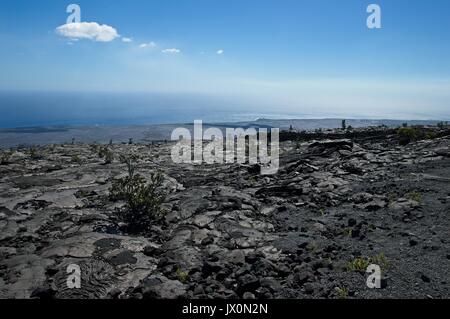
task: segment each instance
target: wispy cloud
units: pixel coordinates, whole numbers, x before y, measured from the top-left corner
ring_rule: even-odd
[[[127,43],[133,42],[134,41],[130,38],[124,37],[122,38],[122,42]]]
[[[219,55],[223,55],[224,54],[224,50],[223,49],[219,49],[216,53]]]
[[[156,48],[157,46],[158,45],[154,42],[150,42],[148,43],[144,43],[140,44],[140,46],[139,47],[143,49],[146,48]]]
[[[166,49],[162,50],[163,53],[174,54],[182,53],[180,52],[182,51],[176,48],[168,48],[170,49]]]
[[[60,26],[56,28],[56,32],[61,36],[72,39],[87,39],[98,42],[108,42],[112,41],[120,36],[115,28],[111,26],[105,24],[101,25],[95,22],[82,22],[78,23],[74,23],[66,24]]]

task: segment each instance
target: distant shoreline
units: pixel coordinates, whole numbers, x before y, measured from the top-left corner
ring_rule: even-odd
[[[170,140],[171,132],[178,127],[192,128],[193,123],[179,123],[181,124],[117,125],[66,125],[44,126],[9,128],[0,128],[0,148],[5,148],[16,147],[20,145],[24,146],[43,145],[67,143],[73,141],[87,143],[98,143],[103,144],[107,143],[111,140],[115,143],[127,142],[130,138],[135,142],[141,142],[146,143],[154,141]],[[222,128],[229,127],[234,128],[239,127],[246,128],[250,127],[261,128],[269,128],[274,127],[283,130],[289,129],[311,131],[309,130],[341,128],[342,122],[342,118],[310,119],[269,119],[262,118],[252,121],[220,122],[216,123],[210,122],[204,122],[203,126],[206,128],[211,126]],[[441,121],[434,120],[395,120],[383,119],[379,120],[367,119],[346,119],[346,125],[356,128],[384,125],[390,127],[400,126],[405,122],[411,125],[435,125]]]
[[[350,118],[337,118],[332,117],[328,118],[284,118],[280,119],[268,118],[261,118],[251,121],[205,121],[204,125],[217,125],[215,126],[234,125],[244,123],[255,123],[253,124],[272,122],[284,122],[317,121],[341,121],[343,120],[350,121],[373,123],[410,123],[413,125],[428,125],[438,123],[442,121],[450,121],[450,119],[443,119],[439,120],[433,119],[420,120],[414,119],[387,119]],[[185,122],[178,122],[176,123],[159,123],[137,124],[66,124],[44,125],[27,126],[7,127],[0,127],[0,133],[34,133],[57,132],[63,132],[75,128],[109,127],[140,127],[161,126],[170,125],[168,126],[178,125],[183,126],[190,125],[193,123]]]

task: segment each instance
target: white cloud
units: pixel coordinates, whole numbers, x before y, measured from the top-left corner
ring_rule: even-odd
[[[110,26],[106,25],[100,25],[95,22],[82,22],[80,23],[72,23],[63,25],[56,28],[56,32],[60,35],[72,39],[89,39],[93,41],[102,42],[108,42],[112,41],[116,38],[120,37],[116,29]]]
[[[169,48],[171,49],[166,49],[162,50],[163,53],[176,54],[180,53],[181,51],[181,50],[174,48]]]
[[[122,42],[129,43],[133,41],[131,38],[123,37],[122,40]]]
[[[138,47],[143,48],[155,48],[157,46],[155,42],[150,42],[148,43],[143,43]]]
[[[219,55],[220,55],[224,54],[224,50],[222,49],[218,50],[216,53]]]

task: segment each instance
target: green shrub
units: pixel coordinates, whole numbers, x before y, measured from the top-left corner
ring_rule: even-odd
[[[368,259],[361,258],[357,258],[347,263],[346,268],[345,266],[346,271],[366,271],[367,268],[370,264],[370,260]]]
[[[347,299],[349,295],[349,291],[348,288],[344,287],[340,288],[342,287],[337,287],[336,290],[337,297],[340,299]]]
[[[4,151],[6,152],[1,153],[0,158],[0,165],[8,165],[12,162],[10,162],[13,152],[8,151]]]
[[[413,127],[403,127],[398,129],[397,134],[399,140],[399,144],[403,146],[407,145],[412,142],[419,140],[422,137],[423,133],[420,129]]]
[[[380,266],[381,269],[386,270],[388,269],[390,265],[389,262],[383,253],[380,253],[380,254],[373,257],[367,258],[357,258],[347,263],[345,270],[350,272],[351,271],[363,271],[365,272],[368,266],[372,264],[376,264],[376,265]]]
[[[146,231],[152,223],[163,215],[162,205],[165,199],[165,192],[161,189],[164,181],[163,175],[160,172],[152,173],[148,181],[138,174],[134,174],[134,167],[130,158],[127,163],[128,167],[128,176],[114,181],[110,191],[110,199],[114,201],[123,200],[126,202],[126,206],[120,215],[122,219],[128,226],[129,231],[133,233],[137,233]]]
[[[39,160],[43,159],[43,155],[34,147],[31,147],[29,150],[29,154],[31,159],[35,160]]]
[[[105,160],[105,164],[111,164],[114,160],[114,154],[110,148],[106,146],[105,147],[101,147],[99,151],[98,152],[99,157]]]
[[[74,163],[81,165],[83,162],[83,160],[77,155],[73,155],[71,158],[71,162]]]
[[[421,193],[418,192],[418,191],[414,191],[407,194],[407,196],[408,200],[409,199],[420,203],[422,201],[422,197]]]
[[[188,282],[189,278],[189,277],[188,273],[182,270],[181,268],[177,268],[176,273],[176,275],[178,279],[181,283],[186,284]]]
[[[434,132],[428,132],[425,134],[425,138],[429,140],[432,140],[437,138],[439,136]]]

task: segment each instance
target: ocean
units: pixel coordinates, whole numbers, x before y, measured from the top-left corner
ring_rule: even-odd
[[[139,125],[160,124],[191,123],[195,120],[201,120],[212,123],[225,122],[251,121],[261,118],[272,118],[276,119],[313,117],[315,114],[308,114],[280,112],[275,108],[271,110],[264,110],[257,106],[232,101],[226,98],[221,98],[204,95],[185,94],[109,93],[81,93],[73,92],[65,93],[43,92],[0,92],[0,128],[12,128],[46,126],[115,125]]]

